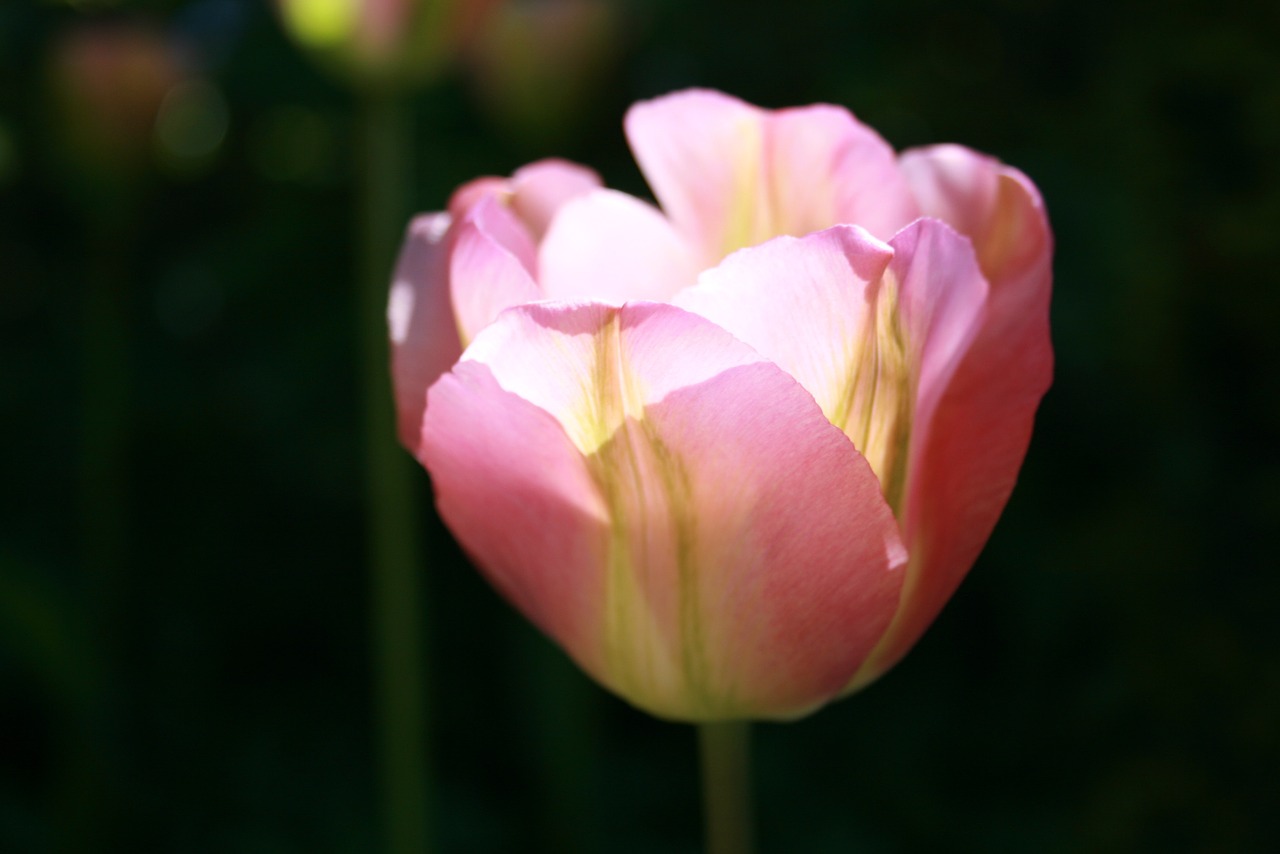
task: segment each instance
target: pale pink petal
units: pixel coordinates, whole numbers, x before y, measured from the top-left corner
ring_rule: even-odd
[[[888,272],[897,283],[899,311],[910,344],[915,394],[912,419],[911,456],[917,456],[928,443],[936,410],[954,377],[958,366],[968,353],[987,318],[989,287],[980,269],[971,242],[940,220],[920,219],[897,234],[889,241],[894,253]],[[918,466],[911,465],[912,478],[919,475]]]
[[[859,227],[839,226],[801,238],[781,237],[732,254],[718,266],[701,274],[697,285],[676,295],[675,304],[707,317],[778,364],[812,394],[828,418],[838,422],[866,321],[870,296],[891,259],[892,249]]]
[[[630,300],[665,301],[680,289],[694,283],[698,272],[691,250],[661,214],[650,205],[624,193],[601,189],[579,196],[563,206],[555,216],[538,252],[539,280],[547,297],[555,299],[591,299],[617,304]]]
[[[765,125],[769,197],[763,201],[770,209],[771,222],[762,238],[779,234],[802,235],[838,224],[857,224],[885,240],[918,216],[917,206],[898,167],[892,147],[872,129],[860,123],[845,108],[825,104],[778,111],[769,115]]]
[[[486,176],[467,182],[454,191],[447,206],[448,213],[456,220],[462,219],[476,205],[484,199],[493,198],[505,204],[510,195],[510,179],[491,176]]]
[[[988,156],[957,145],[940,145],[903,152],[899,163],[923,214],[944,220],[974,243],[983,271],[996,290],[1002,290],[1004,282],[1032,272],[1036,283],[1022,285],[1029,293],[1020,298],[1028,309],[1047,301],[1049,288],[1048,272],[1052,251],[1052,238],[1039,192],[1024,174]]]
[[[813,394],[829,418],[843,428],[876,469],[890,504],[897,510],[912,557],[902,608],[889,635],[849,687],[860,687],[903,655],[954,591],[986,539],[1012,485],[1030,429],[1030,418],[1044,385],[1010,399],[989,390],[1007,385],[1005,374],[1018,375],[1023,369],[1017,353],[994,358],[979,349],[989,333],[989,288],[968,240],[937,220],[920,220],[897,234],[887,247],[857,228],[838,227],[800,239],[782,238],[736,253],[677,298],[677,302],[712,319],[794,374]],[[1004,441],[1008,423],[1020,424],[1017,444]],[[982,375],[970,373],[981,362]]]
[[[450,198],[448,210],[455,220],[461,220],[484,200],[494,200],[510,211],[510,222],[498,237],[523,260],[532,254],[532,247],[540,240],[556,211],[572,198],[603,186],[599,176],[590,168],[559,159],[544,159],[519,168],[509,179],[490,176],[475,179],[459,187]],[[510,231],[518,224],[521,237],[512,238]]]
[[[972,238],[991,289],[983,325],[940,397],[924,447],[914,449],[906,530],[913,557],[909,587],[899,616],[872,660],[860,672],[853,687],[864,685],[888,669],[906,653],[941,610],[987,540],[1010,495],[1028,445],[1038,404],[1051,382],[1053,360],[1048,320],[1052,239],[1038,194],[1022,174],[958,146],[944,146],[904,155],[903,166],[925,211],[944,217]]]
[[[495,243],[515,258],[531,277],[537,274],[537,245],[526,227],[500,196],[492,195],[478,199],[462,216],[454,218],[459,222],[471,221],[484,231]]]
[[[449,265],[452,304],[461,342],[466,344],[505,308],[541,298],[541,292],[530,273],[531,259],[528,267],[508,246],[519,243],[520,227],[506,209],[494,199],[488,198],[478,203],[458,226]]]
[[[625,117],[625,128],[633,153],[661,206],[677,229],[701,250],[700,266],[712,266],[730,251],[759,241],[766,212],[762,206],[763,110],[713,90],[689,90],[633,105]]]
[[[541,241],[555,213],[570,200],[603,186],[599,176],[588,168],[564,160],[548,159],[518,169],[511,178],[511,208],[528,230],[535,243]]]
[[[793,379],[715,325],[671,306],[639,303],[617,309],[599,305],[527,305],[507,312],[479,335],[457,369],[433,388],[424,431],[424,461],[432,472],[443,517],[495,583],[599,680],[637,705],[663,717],[692,720],[750,717],[784,718],[802,714],[840,691],[885,628],[898,602],[905,554],[873,473]]]
[[[718,267],[703,274],[698,286],[677,295],[676,303],[708,317],[760,351],[797,378],[815,398],[830,421],[845,431],[879,476],[887,501],[900,514],[910,466],[910,448],[927,429],[940,392],[977,328],[987,291],[968,242],[939,221],[922,220],[906,228],[887,246],[859,227],[839,226],[801,238],[781,238],[731,255]]]
[[[427,388],[456,361],[462,351],[451,304],[448,278],[449,214],[437,213],[417,217],[409,225],[397,262],[389,295],[387,314],[391,347],[391,365],[400,441],[413,453],[418,447]]]
[[[657,198],[677,228],[701,250],[701,264],[710,267],[731,251],[781,235],[799,236],[837,224],[858,224],[885,239],[919,215],[891,148],[877,133],[860,123],[843,107],[820,105],[776,111],[763,110],[717,92],[692,90],[633,105],[626,118],[627,134],[636,157]]]

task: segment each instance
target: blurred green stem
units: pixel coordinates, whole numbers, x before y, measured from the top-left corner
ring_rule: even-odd
[[[750,726],[747,722],[705,723],[699,726],[699,745],[702,771],[707,849],[708,854],[749,854],[752,850],[752,818],[749,767],[749,746]]]
[[[125,564],[126,508],[128,504],[127,457],[130,388],[128,360],[129,327],[124,253],[132,234],[130,229],[97,227],[91,239],[90,273],[87,277],[83,316],[84,398],[82,415],[81,488],[83,536],[85,559],[94,596],[108,608],[116,604],[114,580]]]
[[[84,582],[83,603],[94,665],[68,677],[75,685],[67,696],[66,764],[63,777],[64,817],[59,826],[59,842],[76,851],[109,850],[115,843],[113,819],[121,806],[110,780],[123,772],[115,746],[122,742],[121,702],[128,689],[123,686],[121,664],[127,657],[125,604],[129,589],[131,507],[130,448],[133,385],[130,371],[131,289],[135,282],[135,255],[140,219],[140,196],[123,189],[107,196],[108,204],[85,206],[88,234],[82,322],[83,370],[79,499]]]
[[[418,854],[429,849],[430,776],[427,749],[426,657],[423,645],[423,605],[418,578],[420,568],[411,460],[397,444],[390,384],[385,306],[396,252],[409,212],[409,159],[411,132],[408,108],[400,92],[381,90],[362,93],[360,154],[363,168],[360,208],[362,257],[361,334],[363,355],[366,500],[377,708],[385,835],[390,854]]]

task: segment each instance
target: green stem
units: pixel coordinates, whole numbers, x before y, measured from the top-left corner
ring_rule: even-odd
[[[361,115],[362,196],[361,201],[362,285],[360,318],[363,358],[366,498],[379,742],[387,850],[394,854],[420,854],[428,849],[430,788],[426,735],[426,662],[422,628],[424,620],[418,574],[421,570],[415,524],[420,520],[415,508],[411,459],[397,444],[389,375],[385,308],[395,254],[408,216],[410,125],[406,105],[396,92],[364,92]]]
[[[128,658],[128,621],[125,616],[130,579],[129,529],[131,525],[130,433],[133,427],[130,359],[132,283],[140,216],[140,197],[125,191],[110,195],[110,215],[95,207],[86,210],[89,233],[83,309],[83,397],[81,414],[80,491],[86,628],[93,652],[91,663],[69,677],[80,684],[74,698],[68,697],[64,817],[60,824],[61,843],[76,850],[105,850],[111,847],[118,829],[113,823],[121,805],[111,783],[112,775],[126,771],[116,747],[122,740],[122,704],[127,693],[121,664]]]
[[[708,854],[748,854],[753,850],[749,766],[749,746],[750,726],[747,722],[705,723],[699,726],[699,746],[702,770],[707,848]]]

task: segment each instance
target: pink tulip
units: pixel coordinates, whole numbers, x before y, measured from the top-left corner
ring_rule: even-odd
[[[637,104],[626,117],[627,136],[663,209],[601,187],[593,173],[558,161],[534,164],[507,180],[481,179],[457,191],[448,211],[415,220],[402,253],[389,305],[401,439],[431,473],[442,517],[490,581],[598,681],[637,706],[662,717],[694,721],[795,717],[866,685],[903,657],[937,615],[983,546],[1012,490],[1053,365],[1048,326],[1051,237],[1038,193],[1022,174],[958,145],[895,153],[841,107],[819,106],[770,112],[715,92],[691,91]]]

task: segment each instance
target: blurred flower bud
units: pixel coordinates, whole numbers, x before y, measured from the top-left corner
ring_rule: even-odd
[[[53,46],[50,72],[60,140],[73,165],[98,180],[131,181],[147,166],[153,150],[153,140],[158,114],[172,88],[186,77],[178,49],[157,29],[138,23],[93,23],[65,31]]]
[[[407,85],[429,77],[449,61],[455,53],[473,39],[488,12],[498,0],[276,0],[280,15],[289,36],[336,72],[363,85],[384,86]]]
[[[495,119],[517,132],[545,139],[564,127],[574,127],[577,114],[606,84],[611,63],[619,54],[619,44],[633,22],[626,20],[625,7],[616,0],[530,0],[508,3],[498,10],[469,57],[479,98]]]

